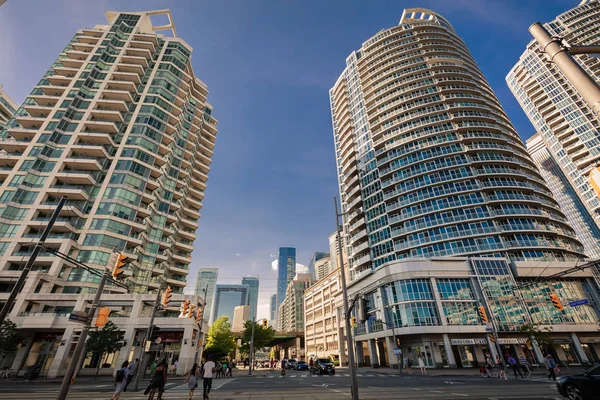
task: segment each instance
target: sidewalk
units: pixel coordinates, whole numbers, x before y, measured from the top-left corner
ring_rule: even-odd
[[[446,368],[436,368],[438,369],[428,368],[427,373],[428,376],[481,376],[480,372],[478,368],[458,368],[454,369]],[[374,373],[395,375],[399,375],[399,370],[387,367],[374,368],[366,367],[357,368],[357,374],[370,373],[368,374]],[[581,367],[573,367],[571,368],[561,368],[561,375],[571,375],[583,373],[586,369]],[[548,371],[543,368],[534,368],[532,371],[532,375],[538,375],[542,376],[547,375]],[[422,375],[418,368],[412,368],[412,375]],[[348,367],[337,367],[336,370],[348,371]],[[507,375],[513,371],[509,368],[506,371]]]

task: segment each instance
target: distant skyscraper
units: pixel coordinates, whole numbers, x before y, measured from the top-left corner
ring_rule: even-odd
[[[320,259],[315,262],[313,280],[317,281],[323,278],[329,274],[332,270],[331,269],[331,258],[328,256]]]
[[[405,10],[398,25],[378,32],[347,57],[344,70],[330,92],[330,96],[339,186],[344,214],[344,230],[354,280],[389,262],[406,258],[426,258],[448,256],[504,256],[514,260],[578,259],[583,249],[506,114],[465,44],[444,16],[429,10],[416,8]]]
[[[279,305],[277,325],[277,331],[282,331],[286,332],[295,331],[304,331],[304,303],[303,298],[304,292],[313,282],[313,276],[307,273],[305,274],[298,274],[288,285],[286,289],[286,296],[283,302]]]
[[[329,262],[329,253],[323,252],[315,252],[312,257],[310,262],[308,265],[308,273],[310,273],[316,281],[316,271],[317,273],[315,266],[318,261],[322,261],[323,259],[327,259],[327,262]]]
[[[539,134],[536,134],[527,141],[527,147],[530,154],[536,163],[548,186],[554,195],[554,199],[558,202],[577,235],[578,239],[584,244],[584,251],[587,256],[594,258],[600,258],[600,229],[596,224],[589,212],[575,191],[561,168],[553,157]]]
[[[288,283],[294,278],[296,271],[295,264],[296,266],[296,248],[280,247],[278,255],[278,270],[277,293],[277,311],[279,306],[285,298]]]
[[[17,110],[18,106],[6,93],[2,88],[2,86],[0,83],[0,131]],[[2,5],[0,1],[0,6]]]
[[[233,320],[235,307],[240,306],[247,305],[247,298],[249,291],[249,287],[245,285],[216,285],[216,290],[211,324],[220,317],[225,316],[229,317],[229,322],[233,324]]]
[[[250,307],[250,315],[249,319],[256,320],[258,300],[259,288],[259,277],[242,277],[242,285],[246,285],[249,287],[249,291],[247,303]]]
[[[208,312],[203,313],[203,319],[206,321],[210,321],[211,314],[213,309],[213,303],[215,292],[216,285],[218,277],[218,268],[201,268],[198,273],[196,282],[195,293],[202,297],[206,302],[206,309]]]
[[[274,294],[270,297],[269,318],[269,326],[271,326],[275,329],[277,310],[277,296],[278,295]]]
[[[600,119],[590,108],[554,63],[548,62],[545,55],[539,49],[537,42],[531,40],[519,60],[506,77],[507,84],[540,136],[549,152],[586,208],[596,225],[600,227],[600,190],[596,191],[591,181],[592,176],[599,171],[600,159]],[[584,45],[600,43],[600,2],[595,1],[582,1],[580,5],[560,15],[552,21],[544,25],[551,35],[560,36],[571,45]],[[574,55],[574,59],[596,82],[600,82],[600,63],[595,55]]]

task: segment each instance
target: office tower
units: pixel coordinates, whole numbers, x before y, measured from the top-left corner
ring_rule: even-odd
[[[217,130],[211,107],[207,102],[207,87],[195,76],[191,60],[192,48],[177,36],[169,10],[152,12],[107,12],[108,24],[79,30],[62,50],[0,134],[0,158],[11,170],[0,169],[0,285],[5,293],[11,290],[62,195],[68,200],[44,245],[103,272],[114,248],[134,260],[125,271],[132,294],[124,294],[124,289],[106,285],[101,302],[111,308],[110,319],[125,332],[127,344],[114,359],[114,365],[120,364],[133,354],[139,355],[148,324],[149,309],[158,288],[166,283],[174,290],[171,306],[156,320],[173,344],[171,356],[179,358],[182,368],[193,363],[199,331],[194,319],[167,318],[179,315],[175,309],[184,298],[197,305],[201,304],[199,296],[183,295]],[[87,309],[100,278],[42,250],[8,317],[16,324],[25,344],[15,356],[13,367],[17,369],[43,361],[42,373],[52,377],[61,375],[66,369],[81,328],[68,319],[70,311]],[[152,16],[167,17],[170,22],[159,27],[152,24]],[[96,366],[103,358],[96,356],[84,365]]]
[[[286,291],[288,283],[293,279],[296,273],[296,248],[280,247],[278,255],[278,269],[277,292],[277,311],[279,306],[285,298]]]
[[[308,273],[312,275],[314,280],[318,280],[317,274],[320,270],[322,274],[324,268],[329,269],[329,253],[323,252],[315,252],[312,257],[308,265]],[[328,266],[323,267],[324,262]]]
[[[218,285],[216,287],[214,306],[211,324],[220,317],[225,316],[229,318],[230,323],[233,323],[234,311],[235,307],[240,306],[247,305],[249,291],[249,287],[246,285]]]
[[[411,9],[404,12],[398,26],[380,31],[346,59],[346,67],[330,92],[331,107],[344,225],[354,278],[388,262],[411,257],[425,257],[482,255],[534,260],[579,258],[583,249],[485,78],[463,42],[446,19],[428,9]]]
[[[269,311],[269,326],[276,327],[277,304],[277,296],[278,295],[274,294],[270,296]]]
[[[258,303],[259,285],[259,277],[242,277],[242,285],[247,285],[249,288],[247,304],[250,306],[250,315],[249,319],[256,320],[257,308]]]
[[[588,210],[575,191],[574,187],[570,183],[567,177],[546,146],[539,133],[535,133],[526,143],[529,153],[536,164],[559,205],[576,233],[578,238],[584,244],[584,253],[589,257],[596,258],[600,258],[600,229],[596,224]]]
[[[527,46],[519,60],[506,77],[507,84],[539,134],[551,156],[562,170],[568,181],[587,209],[596,225],[600,227],[600,191],[595,190],[591,181],[600,164],[600,120],[582,99],[579,94],[554,64],[547,61],[544,54],[538,52],[539,46],[532,40]],[[569,45],[585,45],[600,43],[600,2],[595,1],[582,1],[580,5],[560,15],[552,21],[544,25],[551,35],[561,36]],[[574,58],[585,71],[596,81],[600,81],[600,63],[595,55],[575,55]]]
[[[206,102],[207,88],[194,74],[191,59],[192,48],[176,36],[173,24],[163,28],[173,31],[174,37],[166,37],[155,32],[149,17],[159,14],[171,15],[168,10],[154,13],[129,13],[107,12],[108,24],[78,31],[50,67],[0,134],[1,157],[12,162],[13,170],[4,172],[0,195],[2,207],[0,272],[8,280],[13,279],[26,261],[61,196],[68,199],[46,245],[78,259],[89,266],[104,270],[114,249],[136,260],[129,267],[130,290],[139,293],[154,292],[165,282],[177,293],[182,293],[185,286],[216,134],[216,122],[211,115],[212,107]],[[96,291],[98,279],[87,272],[42,251],[34,269],[49,274],[40,281],[42,292],[82,294]],[[54,297],[47,300],[26,301],[22,308],[28,311],[53,309],[57,303]],[[76,299],[74,295],[72,303],[61,305],[64,309],[72,308]]]
[[[206,303],[206,310],[202,318],[206,321],[210,321],[211,313],[213,309],[213,303],[218,275],[218,268],[201,268],[198,273],[196,282],[195,293],[204,299]]]
[[[2,86],[0,83],[0,129],[2,129],[8,121],[15,113],[18,107],[18,106],[7,94],[2,88]]]
[[[235,306],[234,311],[232,325],[232,332],[243,332],[244,328],[245,321],[251,320],[250,314],[250,306],[246,305]]]
[[[277,323],[277,331],[289,332],[294,331],[304,331],[304,302],[303,298],[305,290],[310,287],[315,278],[309,273],[296,275],[292,281],[290,281],[286,289],[286,295],[284,301],[279,305]]]

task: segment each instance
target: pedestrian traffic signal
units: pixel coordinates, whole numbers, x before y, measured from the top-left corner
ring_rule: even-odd
[[[357,324],[356,317],[352,316],[351,319],[351,321],[352,327],[356,328],[358,326]]]
[[[189,309],[190,303],[190,301],[189,300],[185,300],[182,304],[180,309],[180,313],[179,318],[185,318],[187,315]]]
[[[167,287],[163,295],[162,301],[161,304],[166,308],[171,300],[172,294],[172,290],[170,286],[167,286]]]
[[[496,341],[496,339],[494,335],[493,334],[489,334],[488,336],[490,341],[493,343],[497,342]]]
[[[557,294],[555,293],[551,293],[549,296],[552,302],[555,309],[559,311],[563,311],[564,309],[564,308]]]
[[[196,306],[194,304],[190,304],[189,309],[189,311],[187,317],[189,318],[193,318],[194,316],[194,310]]]
[[[484,306],[479,306],[478,309],[481,320],[484,323],[488,323],[488,319]]]
[[[107,307],[103,307],[99,309],[97,318],[95,324],[96,327],[104,327],[108,321],[108,318],[111,311],[111,309]]]
[[[114,278],[118,278],[124,271],[122,268],[130,262],[129,258],[125,255],[121,253],[118,253],[117,258],[114,265],[112,273],[112,277]]]
[[[262,327],[263,329],[267,329],[268,327],[268,323],[267,319],[264,319],[262,322]]]

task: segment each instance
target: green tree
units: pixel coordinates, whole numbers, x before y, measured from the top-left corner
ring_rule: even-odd
[[[533,339],[537,342],[541,349],[547,352],[551,348],[555,347],[555,341],[553,340],[551,335],[552,331],[552,327],[546,327],[542,328],[537,324],[532,323],[530,324],[525,324],[520,326],[519,329],[520,332],[526,333],[529,338],[533,335]]]
[[[275,335],[275,331],[270,327],[264,328],[256,322],[254,325],[254,334],[253,359],[257,350],[258,350],[272,345]],[[252,329],[253,321],[246,321],[244,325],[244,329],[242,339],[242,345],[239,350],[243,353],[249,354],[250,343],[252,336]]]
[[[20,338],[16,331],[16,324],[6,318],[0,326],[0,364],[6,356],[11,354],[15,352],[21,339]]]
[[[97,378],[100,367],[105,362],[105,358],[110,354],[120,350],[123,345],[124,338],[124,334],[115,324],[110,321],[109,320],[102,329],[94,330],[89,333],[89,338],[86,343],[86,353],[99,353],[99,359],[95,377]]]
[[[235,351],[236,346],[234,338],[231,331],[231,324],[227,316],[222,316],[215,321],[209,329],[205,348],[203,353],[208,355],[210,354],[216,360],[229,355]]]

